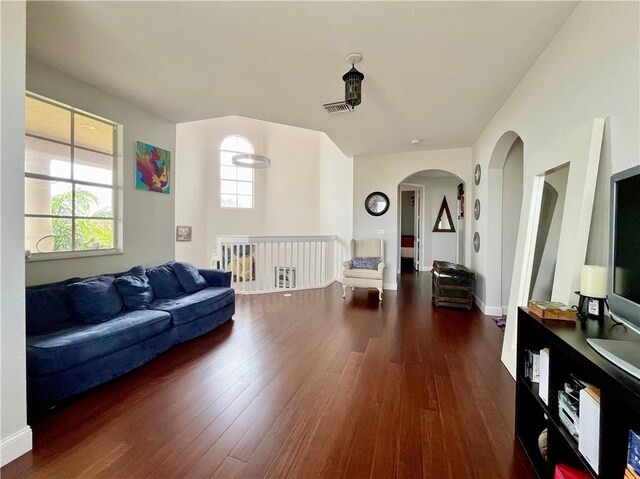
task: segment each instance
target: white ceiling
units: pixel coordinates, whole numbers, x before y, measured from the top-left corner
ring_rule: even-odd
[[[347,155],[355,155],[470,146],[488,123],[575,7],[573,2],[115,2],[29,2],[27,48],[30,57],[179,123],[228,115],[239,115],[326,132]],[[363,52],[364,60],[358,67],[365,75],[362,103],[352,115],[330,117],[321,104],[343,98],[344,85],[340,78],[349,68],[344,57],[351,51]],[[417,146],[410,145],[413,138],[424,140]]]

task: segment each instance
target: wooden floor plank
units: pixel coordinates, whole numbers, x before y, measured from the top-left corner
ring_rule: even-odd
[[[370,478],[397,478],[398,461],[400,442],[399,434],[400,414],[400,393],[403,370],[402,364],[388,363],[384,381],[386,386],[382,404],[381,417],[376,440],[375,451]]]
[[[226,457],[225,459],[219,467],[210,478],[215,479],[235,479],[239,473],[245,465],[245,463],[237,459],[230,457]]]
[[[179,346],[125,376],[62,403],[53,411],[30,411],[29,420],[34,436],[34,449],[1,469],[2,478],[108,478],[315,478],[444,478],[531,479],[535,476],[513,434],[515,383],[500,361],[503,333],[477,310],[466,311],[435,307],[431,301],[430,273],[403,273],[398,292],[385,291],[383,304],[365,290],[357,289],[342,300],[338,283],[324,289],[293,292],[288,298],[280,294],[238,296],[235,319],[206,335]]]

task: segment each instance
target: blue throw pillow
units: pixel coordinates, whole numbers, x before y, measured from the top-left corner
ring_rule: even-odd
[[[116,278],[114,282],[117,289],[123,300],[124,304],[127,309],[135,310],[146,309],[154,298],[152,289],[148,278],[142,266],[136,266],[126,273]]]
[[[171,261],[163,265],[145,270],[156,298],[165,299],[171,299],[184,294],[185,292],[173,270],[174,261]]]
[[[69,295],[67,291],[67,285],[71,282],[77,282],[81,278],[73,278],[73,279],[50,285],[43,287],[31,287],[26,289],[26,334],[33,335],[45,334],[70,327],[78,323],[74,319],[73,309]]]
[[[362,269],[377,270],[378,266],[383,260],[379,257],[353,257],[352,260],[352,269]]]
[[[114,284],[115,279],[114,276],[108,275],[90,278],[77,283],[72,284],[67,287],[74,309],[80,321],[86,324],[94,324],[106,321],[119,313],[123,307],[122,301]]]
[[[173,269],[182,287],[189,293],[193,293],[201,290],[209,285],[205,278],[201,275],[198,270],[193,264],[182,262],[177,262],[173,265]]]

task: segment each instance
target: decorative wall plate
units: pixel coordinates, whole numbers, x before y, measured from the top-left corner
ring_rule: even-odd
[[[476,164],[474,174],[474,179],[475,185],[479,185],[481,178],[481,166],[478,164]]]
[[[476,220],[478,220],[480,216],[481,208],[480,200],[478,199],[476,199],[474,205],[474,216]]]
[[[373,216],[380,216],[384,214],[388,211],[390,202],[388,196],[381,192],[373,192],[369,194],[365,200],[365,208],[368,213]]]
[[[478,253],[480,249],[480,236],[478,232],[475,232],[473,241],[474,247],[475,252]]]

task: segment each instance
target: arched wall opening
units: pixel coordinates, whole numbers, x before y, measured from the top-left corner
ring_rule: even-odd
[[[416,271],[429,271],[434,260],[440,260],[461,263],[465,263],[466,217],[469,213],[464,211],[466,183],[463,179],[449,171],[438,169],[424,169],[411,173],[398,183],[397,248],[396,255],[397,273],[401,271],[401,264],[411,263]],[[412,210],[414,231],[410,234],[403,234],[403,223],[412,220],[407,218],[407,206],[405,202],[412,197],[415,203]],[[433,231],[441,215],[442,219],[441,229],[453,231]],[[441,209],[445,200],[452,222],[445,213],[441,214]],[[408,231],[405,224],[404,233]]]
[[[486,210],[488,215],[487,244],[487,264],[491,265],[492,276],[487,278],[486,293],[486,313],[492,315],[507,315],[518,235],[522,205],[524,181],[524,143],[515,131],[508,131],[502,135],[496,144],[490,160],[487,173],[488,181],[488,203]]]
[[[448,172],[462,179],[465,185],[470,185],[472,180],[471,157],[471,148],[461,149],[431,150],[379,155],[354,157],[353,166],[353,235],[357,238],[368,238],[375,237],[383,239],[385,244],[385,261],[387,265],[384,276],[384,288],[389,291],[397,288],[398,215],[399,211],[398,185],[414,173],[426,170],[439,170]],[[368,195],[376,191],[384,192],[390,199],[390,207],[387,213],[381,216],[373,216],[367,213],[364,207],[364,202]],[[468,263],[472,254],[469,240],[464,246],[465,266],[470,266]],[[465,231],[471,231],[473,216],[469,212],[465,217]]]

